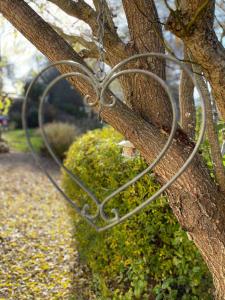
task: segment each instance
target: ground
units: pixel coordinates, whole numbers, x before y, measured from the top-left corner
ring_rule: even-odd
[[[0,300],[7,299],[19,300],[26,299],[52,299],[88,300],[93,298],[89,295],[88,282],[86,277],[86,273],[80,263],[73,234],[74,230],[72,216],[66,203],[58,194],[42,172],[38,169],[29,153],[11,153],[0,155],[0,272]],[[59,177],[58,170],[52,167],[52,164],[45,160],[45,165],[54,175],[57,179]]]

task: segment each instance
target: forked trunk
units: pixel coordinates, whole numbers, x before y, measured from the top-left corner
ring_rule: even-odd
[[[169,203],[180,224],[190,235],[202,254],[214,278],[215,286],[217,290],[217,300],[225,300],[225,226],[224,222],[225,210],[225,194],[218,191],[217,186],[210,176],[199,154],[188,169],[169,190]],[[160,148],[164,146],[168,136],[168,130],[162,130],[162,125],[167,125],[171,119],[171,111],[168,105],[168,100],[156,85],[153,94],[152,85],[140,80],[133,80],[124,88],[127,96],[131,90],[132,94],[128,98],[131,109],[119,101],[113,108],[103,108],[101,114],[102,118],[119,131],[137,147],[148,162],[152,162],[158,154]],[[72,59],[82,63],[81,59],[67,43],[22,0],[0,0],[0,12],[40,50],[45,55],[52,61],[64,59]],[[152,50],[148,43],[156,32],[156,36],[161,34],[158,29],[157,17],[155,13],[154,1],[149,0],[131,1],[124,0],[124,6],[132,36],[135,40],[133,49],[131,42],[126,48],[124,45],[124,53],[120,57],[119,52],[114,53],[114,45],[108,50],[114,62],[126,57],[130,53],[144,52],[147,45],[147,52]],[[174,141],[165,158],[160,163],[155,170],[159,181],[163,184],[169,180],[183,165],[194,146],[185,133],[178,130]],[[82,94],[91,94],[90,87],[81,80],[73,80],[74,85]],[[164,71],[158,63],[156,72],[163,77]],[[64,67],[60,70],[67,73],[72,68]],[[76,3],[82,4],[82,1],[72,1],[73,6],[76,7]],[[160,39],[158,39],[158,51],[161,49]],[[111,37],[107,34],[108,44],[109,46]],[[134,10],[135,1],[140,5]],[[134,30],[141,24],[142,30]],[[153,100],[152,95],[156,98],[154,103],[148,100]],[[150,15],[154,11],[153,22]],[[120,43],[117,49],[123,49]],[[153,71],[155,66],[157,62],[153,62]],[[142,92],[141,96],[137,94],[140,90]],[[157,121],[157,111],[160,115]],[[114,44],[116,39],[111,39]],[[157,27],[152,25],[157,23]]]

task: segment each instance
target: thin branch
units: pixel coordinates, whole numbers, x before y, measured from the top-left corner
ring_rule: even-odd
[[[213,114],[212,109],[211,98],[209,90],[207,84],[204,79],[203,76],[195,75],[195,77],[205,101],[206,107],[206,125],[208,140],[210,147],[212,160],[213,162],[215,177],[221,191],[225,192],[225,169],[223,165],[223,161],[221,153],[220,147],[216,125],[214,122]],[[192,65],[193,70],[198,73],[202,73],[202,71],[201,67],[196,65]],[[189,51],[189,56],[192,60],[192,56]]]
[[[91,28],[95,37],[96,37],[98,32],[97,13],[92,7],[82,0],[75,1],[69,0],[47,0],[53,3],[69,15],[70,15],[86,22]],[[115,31],[112,33],[107,25],[105,29],[104,42],[104,46],[106,50],[109,55],[108,58],[112,61],[117,61],[119,57],[124,58],[128,56],[124,56],[125,48],[124,44]],[[113,48],[113,53],[111,52]]]
[[[47,0],[50,2],[56,5],[66,13],[69,15],[79,19],[83,21],[89,25],[93,31],[94,33],[96,30],[97,25],[96,21],[97,15],[93,8],[84,1],[82,0],[75,1],[69,0]]]
[[[187,134],[193,141],[195,136],[196,118],[196,111],[194,101],[194,85],[192,80],[186,71],[182,70],[181,73],[180,77],[179,94],[180,112],[181,118],[181,126]],[[188,51],[186,47],[184,47],[184,59],[188,61]],[[185,65],[192,71],[191,64],[189,63]]]
[[[210,0],[205,0],[196,10],[191,20],[188,24],[186,28],[187,32],[189,31],[196,22],[200,16],[204,11],[204,10],[207,6],[209,4]]]
[[[164,0],[164,3],[167,8],[170,12],[171,13],[175,12],[174,11],[170,5],[169,4],[167,0]]]

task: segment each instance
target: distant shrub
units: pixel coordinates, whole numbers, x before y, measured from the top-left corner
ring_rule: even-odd
[[[14,129],[21,129],[22,127],[22,111],[23,99],[15,99],[12,104],[9,110],[9,114],[8,114],[10,122],[10,127]],[[27,124],[29,128],[36,128],[39,126],[38,121],[38,103],[35,102],[29,107],[27,115]],[[45,110],[44,117],[45,122],[51,122],[56,118],[57,114],[57,112],[53,105],[47,103],[45,106]]]
[[[66,152],[77,136],[78,136],[79,132],[74,125],[73,125],[66,123],[58,122],[54,122],[48,124],[44,127],[49,143],[54,152],[60,159],[64,158]],[[47,154],[48,150],[44,143],[41,149],[41,152]]]
[[[74,219],[78,251],[81,258],[89,267],[92,273],[92,285],[98,300],[133,300],[137,299],[178,300],[207,300],[212,299],[212,284],[209,272],[194,244],[188,240],[186,233],[181,229],[168,204],[165,197],[162,196],[140,213],[134,216],[127,221],[103,233],[97,233],[81,218],[76,215]],[[127,159],[121,156],[121,150],[116,144],[123,138],[111,128],[105,128],[101,130],[96,130],[88,133],[77,140],[69,149],[65,164],[72,172],[79,175],[82,179],[92,190],[99,199],[103,199],[108,194],[131,178],[145,167],[146,163],[139,157],[132,159]],[[126,212],[141,203],[145,197],[150,197],[160,186],[149,173],[141,179],[134,185],[122,192],[110,202],[108,212],[113,207],[118,207],[121,214]],[[88,201],[86,195],[71,181],[70,177],[63,172],[62,180],[65,191],[75,201],[79,201],[81,205]]]

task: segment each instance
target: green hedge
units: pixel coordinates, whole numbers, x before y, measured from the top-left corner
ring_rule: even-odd
[[[99,300],[111,299],[116,300],[150,299],[205,300],[212,299],[212,284],[210,275],[200,255],[192,242],[188,240],[186,233],[181,229],[168,205],[165,197],[161,196],[158,200],[151,204],[145,210],[131,218],[127,221],[103,233],[97,233],[83,220],[76,215],[74,219],[78,250],[81,258],[89,267],[92,273],[92,287]],[[69,150],[65,164],[72,172],[80,174],[80,176],[101,200],[113,190],[146,167],[145,163],[139,156],[134,159],[126,159],[121,154],[121,150],[116,144],[123,138],[111,128],[105,128],[101,130],[96,130],[88,133],[76,141]],[[113,200],[110,204],[108,211],[113,207],[120,206],[120,213],[124,213],[137,205],[156,191],[159,187],[152,175],[148,174]],[[83,204],[88,199],[64,172],[62,178],[64,188],[69,196]]]

